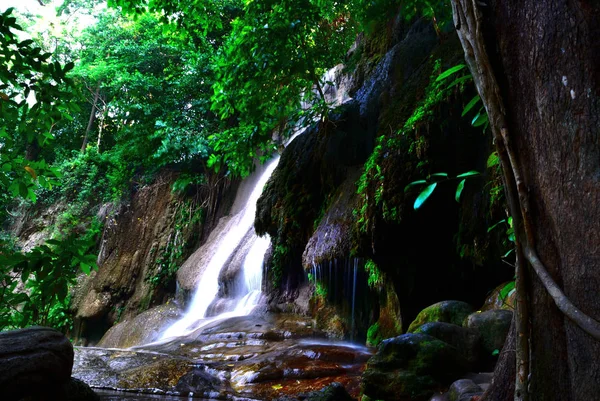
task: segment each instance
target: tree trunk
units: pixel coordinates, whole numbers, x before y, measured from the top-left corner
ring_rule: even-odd
[[[492,1],[486,5],[477,1],[487,18],[483,28],[506,110],[506,122],[528,194],[533,232],[532,245],[554,280],[573,304],[596,321],[600,320],[600,179],[600,3],[590,0],[531,0],[522,2]],[[561,313],[535,273],[530,268],[528,274],[531,328],[531,367],[530,384],[531,400],[596,400],[600,393],[600,344]],[[514,383],[514,369],[503,369],[500,365],[494,382],[498,385]],[[485,400],[501,400],[491,392],[487,393]]]
[[[80,152],[83,153],[85,152],[89,139],[89,134],[93,125],[95,118],[97,110],[97,106],[101,85],[102,84],[98,83],[94,96],[91,110],[89,118],[81,148]]]

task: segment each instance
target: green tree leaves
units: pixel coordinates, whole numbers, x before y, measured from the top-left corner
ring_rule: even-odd
[[[429,175],[427,179],[414,181],[405,186],[404,192],[409,192],[413,187],[417,186],[426,185],[421,191],[414,202],[413,207],[415,210],[419,209],[432,194],[438,185],[439,183],[462,178],[457,186],[455,193],[455,198],[456,202],[460,202],[460,197],[464,188],[466,179],[470,177],[480,176],[478,171],[473,170],[463,173],[462,173],[453,178],[449,178],[448,173],[434,173]]]

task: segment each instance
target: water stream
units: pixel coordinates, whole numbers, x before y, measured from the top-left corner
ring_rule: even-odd
[[[218,315],[211,319],[207,319],[207,311],[217,296],[219,288],[219,274],[250,230],[255,237],[253,225],[256,211],[256,203],[262,192],[264,186],[275,169],[279,161],[278,155],[266,164],[250,194],[245,200],[240,210],[231,218],[228,230],[222,238],[204,271],[189,308],[182,319],[178,321],[165,330],[161,337],[162,340],[184,336],[201,327],[209,321],[236,316],[248,315],[257,304],[260,298],[264,255],[270,243],[270,237],[254,238],[254,242],[244,259],[243,265],[244,285],[241,292],[238,296],[238,302]],[[235,203],[239,203],[239,195]]]

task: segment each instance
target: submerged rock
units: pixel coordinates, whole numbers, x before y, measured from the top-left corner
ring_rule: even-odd
[[[421,311],[410,325],[407,332],[411,333],[415,332],[418,328],[426,323],[433,322],[443,322],[450,323],[461,326],[466,317],[474,311],[472,306],[464,302],[451,300],[449,301],[441,301],[426,308]]]
[[[412,401],[426,400],[433,392],[442,388],[458,378],[467,371],[469,365],[465,358],[452,346],[431,336],[423,334],[405,334],[382,342],[377,352],[368,362],[362,380],[362,387],[364,394],[373,399],[390,399]]]
[[[35,398],[42,395],[59,394],[62,390],[62,386],[66,385],[70,380],[73,363],[73,348],[69,340],[61,333],[54,329],[43,327],[30,327],[30,328],[5,332],[0,333],[0,399],[8,401],[21,399],[27,397]]]

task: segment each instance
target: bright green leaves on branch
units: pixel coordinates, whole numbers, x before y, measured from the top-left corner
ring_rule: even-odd
[[[423,185],[427,185],[421,191],[415,201],[413,206],[415,210],[419,209],[427,199],[431,196],[438,184],[443,182],[457,179],[461,179],[457,186],[455,193],[455,199],[458,203],[460,201],[460,197],[464,188],[466,179],[470,177],[480,176],[480,173],[476,171],[470,171],[458,175],[450,179],[447,173],[435,173],[428,176],[426,180],[419,180],[412,182],[405,187],[405,192],[409,191],[414,187]]]

